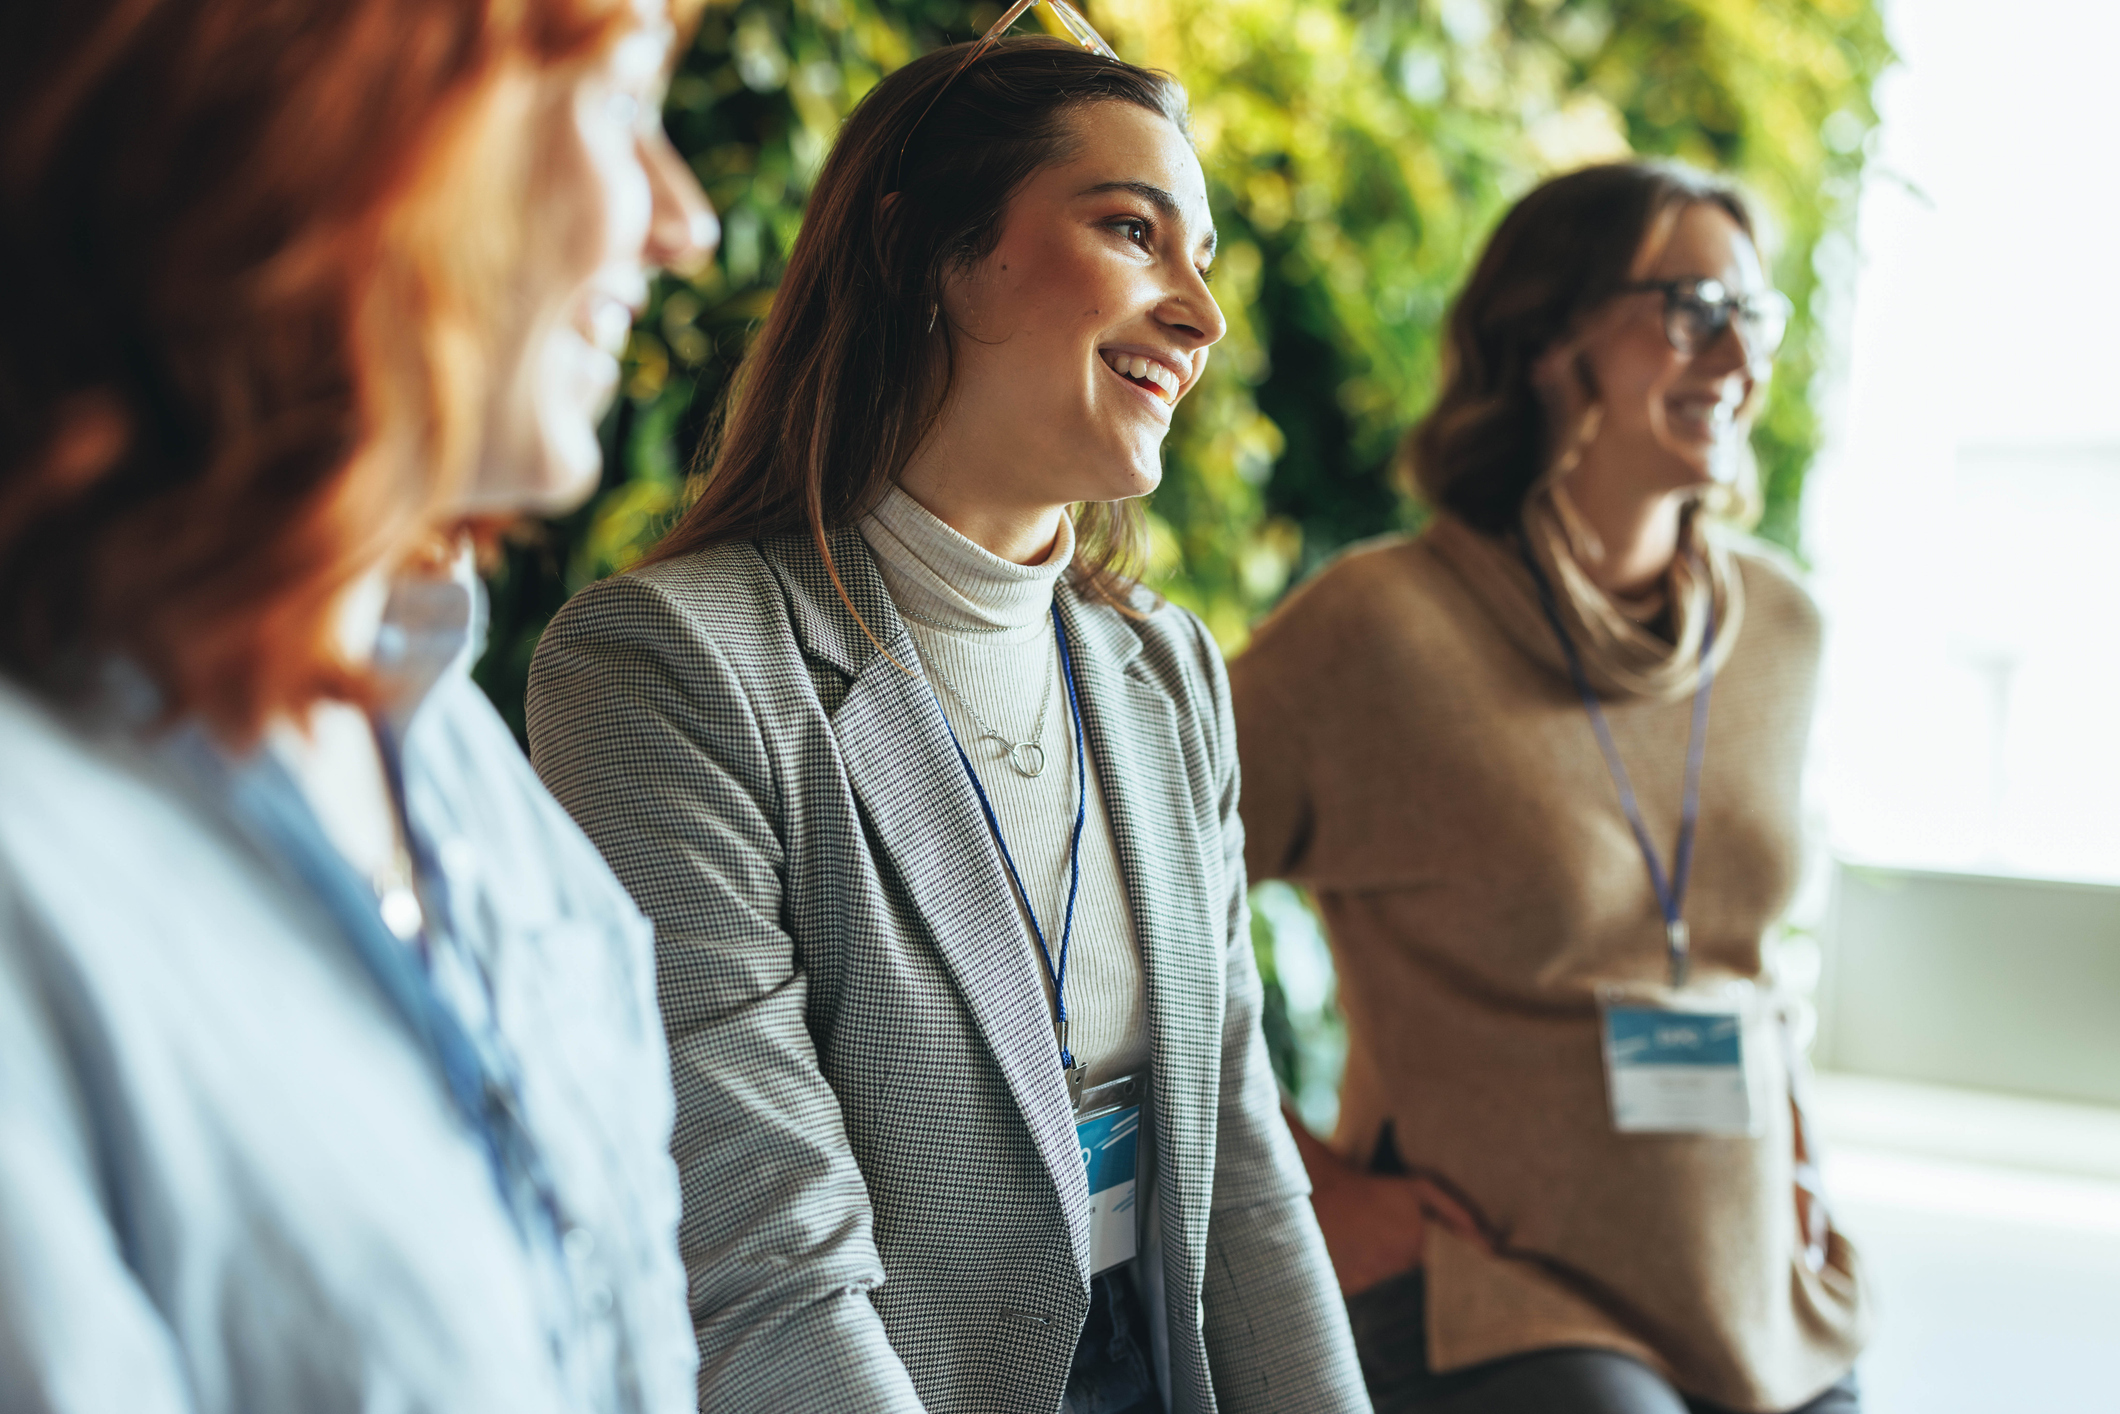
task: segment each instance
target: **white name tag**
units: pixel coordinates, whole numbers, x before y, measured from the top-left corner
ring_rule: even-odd
[[[1758,1011],[1750,987],[1741,984],[1723,993],[1646,995],[1609,991],[1600,995],[1608,1095],[1615,1129],[1623,1133],[1674,1133],[1745,1136],[1763,1133],[1764,1107],[1758,1069],[1764,1058],[1759,1032]]]
[[[1090,1205],[1090,1251],[1092,1276],[1133,1259],[1138,1252],[1138,1166],[1142,1108],[1138,1102],[1139,1078],[1129,1077],[1085,1092],[1084,1112],[1077,1120],[1078,1145],[1085,1167]],[[1121,1099],[1135,1101],[1124,1105],[1110,1102]]]

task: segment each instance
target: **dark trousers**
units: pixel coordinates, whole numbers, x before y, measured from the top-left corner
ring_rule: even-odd
[[[1731,1414],[1721,1406],[1686,1396],[1641,1362],[1615,1352],[1586,1348],[1565,1348],[1533,1352],[1446,1373],[1433,1372],[1427,1364],[1424,1274],[1416,1270],[1349,1298],[1348,1308],[1365,1378],[1377,1414],[1627,1414]],[[1854,1373],[1790,1414],[1861,1414],[1855,1378]]]
[[[1061,1414],[1164,1414],[1164,1406],[1155,1383],[1151,1337],[1146,1309],[1138,1297],[1129,1264],[1093,1278],[1091,1307],[1073,1360]]]

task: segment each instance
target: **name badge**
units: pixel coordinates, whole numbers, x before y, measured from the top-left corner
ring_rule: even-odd
[[[1086,1090],[1077,1117],[1078,1145],[1085,1168],[1090,1204],[1090,1252],[1092,1276],[1134,1259],[1138,1250],[1138,1220],[1137,1191],[1140,1148],[1142,1076],[1129,1076]]]
[[[1614,1127],[1618,1132],[1754,1136],[1763,1132],[1765,1108],[1760,1067],[1765,1059],[1755,995],[1747,983],[1714,993],[1648,993],[1606,988],[1600,992],[1607,1088]]]

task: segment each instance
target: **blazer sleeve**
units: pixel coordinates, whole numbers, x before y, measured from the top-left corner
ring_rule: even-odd
[[[532,664],[527,707],[532,760],[553,793],[573,815],[656,925],[658,993],[670,1051],[677,1112],[672,1144],[683,1193],[679,1241],[700,1357],[698,1404],[719,1414],[826,1403],[835,1409],[911,1414],[923,1407],[867,1293],[884,1281],[866,1188],[806,1025],[807,982],[784,919],[786,813],[759,715],[729,657],[693,617],[651,581],[624,576],[594,586],[571,601],[544,634]]]
[[[1218,1408],[1231,1414],[1350,1414],[1371,1409],[1338,1283],[1310,1204],[1308,1180],[1282,1113],[1261,1027],[1262,988],[1250,940],[1243,823],[1238,814],[1239,775],[1228,679],[1215,646],[1200,627],[1200,646],[1217,763],[1223,875],[1227,890],[1225,950],[1226,1002],[1215,1177],[1203,1294],[1203,1332]]]
[[[152,1414],[180,1414],[196,1407],[176,1340],[125,1259],[123,1240],[103,1202],[106,1157],[97,1153],[96,1126],[73,1058],[94,1049],[63,1033],[51,992],[56,981],[36,959],[31,928],[4,870],[0,868],[0,1410],[80,1414],[116,1409]]]

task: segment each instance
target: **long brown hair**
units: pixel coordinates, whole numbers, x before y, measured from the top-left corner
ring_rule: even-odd
[[[1546,468],[1548,427],[1531,372],[1540,356],[1627,283],[1647,236],[1666,216],[1700,202],[1719,206],[1752,238],[1756,238],[1751,210],[1737,188],[1692,168],[1669,162],[1627,162],[1588,167],[1545,182],[1515,204],[1494,232],[1448,317],[1441,395],[1401,448],[1401,470],[1428,501],[1490,536],[1516,528],[1525,499]]]
[[[1100,100],[1132,103],[1187,129],[1184,95],[1170,78],[1040,36],[1003,40],[953,82],[968,45],[940,48],[881,81],[851,114],[820,176],[766,324],[733,383],[723,427],[701,449],[709,466],[698,497],[643,563],[667,560],[731,540],[806,532],[845,599],[826,536],[872,509],[932,428],[952,376],[947,321],[937,315],[947,277],[993,251],[1011,198],[1035,171],[1072,156],[1071,110]],[[1127,585],[1122,572],[1142,532],[1136,502],[1086,505],[1080,515],[1076,584],[1092,594],[1119,603]]]

